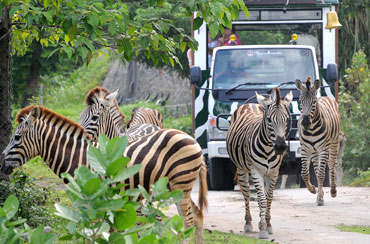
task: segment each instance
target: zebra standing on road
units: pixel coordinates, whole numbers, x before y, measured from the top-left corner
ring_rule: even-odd
[[[302,151],[301,164],[302,162],[301,178],[305,181],[307,188],[311,193],[316,194],[316,190],[310,181],[309,168],[312,161],[317,179],[318,185],[318,192],[316,202],[318,206],[324,206],[324,198],[323,184],[325,177],[325,171],[327,163],[329,164],[331,196],[335,198],[337,193],[334,175],[334,170],[336,163],[338,153],[340,132],[340,115],[338,105],[334,99],[327,97],[323,97],[317,98],[317,93],[320,88],[321,84],[320,80],[315,80],[312,85],[310,76],[303,85],[300,80],[296,79],[296,86],[301,93],[300,100],[302,108],[301,115],[298,122],[298,129]]]
[[[226,140],[227,150],[231,159],[237,168],[238,179],[245,202],[245,221],[244,232],[252,232],[253,228],[251,222],[252,218],[250,213],[249,204],[249,197],[250,193],[249,184],[249,174],[251,175],[258,197],[258,204],[260,209],[259,238],[264,239],[268,238],[268,234],[272,234],[271,218],[270,213],[273,192],[278,176],[280,167],[284,154],[288,147],[284,140],[289,132],[290,113],[288,108],[293,96],[291,91],[283,100],[280,96],[280,92],[279,88],[274,88],[269,99],[256,93],[257,100],[259,104],[245,104],[239,107],[233,114],[231,120],[231,124],[227,134]]]
[[[200,146],[192,137],[180,131],[172,129],[163,129],[129,143],[124,154],[130,158],[129,166],[135,164],[142,164],[140,171],[129,179],[128,184],[130,188],[136,187],[140,184],[149,191],[149,186],[162,177],[168,177],[169,181],[168,186],[170,190],[183,190],[183,197],[178,205],[178,210],[185,218],[185,226],[188,227],[194,224],[196,226],[195,243],[203,243],[203,210],[207,205],[207,194],[206,167]],[[30,106],[20,111],[17,116],[18,126],[9,144],[0,156],[0,166],[3,173],[10,174],[14,168],[20,166],[33,157],[40,155],[52,170],[59,176],[64,172],[73,175],[74,170],[81,165],[85,165],[90,168],[87,159],[87,153],[89,146],[87,140],[91,139],[82,126],[52,111],[40,106]],[[198,207],[192,200],[190,194],[197,177],[199,177],[199,184]]]

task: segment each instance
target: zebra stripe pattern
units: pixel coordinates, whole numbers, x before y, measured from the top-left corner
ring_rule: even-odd
[[[130,121],[128,122],[127,127],[128,128],[135,125],[142,124],[152,124],[157,126],[161,128],[163,128],[163,118],[160,112],[154,109],[148,108],[138,107],[133,109],[132,113],[132,117]]]
[[[309,170],[310,164],[312,161],[318,184],[318,192],[316,202],[318,206],[324,205],[324,198],[323,184],[325,177],[325,169],[328,162],[329,164],[330,178],[331,196],[335,198],[337,193],[334,172],[339,148],[340,126],[340,115],[338,105],[334,99],[327,97],[317,97],[317,93],[320,88],[321,84],[320,80],[315,80],[313,85],[309,76],[304,85],[300,80],[296,79],[296,86],[301,93],[300,98],[302,112],[298,122],[298,128],[302,152],[302,156],[301,160],[302,164],[301,177],[305,181],[307,188],[311,193],[316,194],[316,190],[310,181]]]
[[[269,99],[266,98],[256,93],[258,104],[245,104],[239,107],[233,114],[231,118],[231,124],[227,134],[226,140],[227,150],[231,159],[236,166],[238,178],[243,196],[245,201],[245,221],[244,232],[252,232],[253,228],[251,222],[252,219],[249,207],[249,198],[250,194],[249,181],[249,175],[251,175],[257,193],[260,212],[259,233],[259,238],[264,239],[268,238],[268,234],[272,234],[271,218],[270,213],[273,192],[278,176],[281,163],[285,152],[288,147],[285,142],[286,135],[288,134],[288,124],[290,117],[290,113],[288,107],[292,99],[292,95],[291,91],[284,99],[280,99],[280,89],[274,88]]]
[[[188,227],[194,224],[196,228],[196,243],[203,243],[203,210],[207,205],[207,194],[206,167],[200,146],[192,137],[180,131],[172,129],[162,129],[129,143],[124,154],[131,159],[129,165],[141,164],[142,168],[137,174],[130,178],[128,183],[130,187],[135,187],[139,184],[149,190],[149,185],[162,177],[169,177],[169,190],[183,190],[183,197],[178,206],[179,211],[185,218],[185,226]],[[66,172],[72,175],[75,169],[81,165],[88,165],[87,158],[88,144],[86,139],[92,139],[81,126],[45,108],[37,106],[31,106],[22,110],[17,117],[19,124],[9,144],[0,156],[1,172],[10,174],[13,168],[20,166],[33,157],[40,155],[48,165],[57,175]],[[190,194],[197,177],[199,177],[199,187],[198,206],[192,201]]]
[[[100,87],[95,87],[94,89],[90,90],[85,99],[87,106],[80,116],[79,124],[83,126],[88,134],[91,135],[94,141],[97,141],[98,135],[102,133],[108,136],[108,138],[112,138],[123,134],[125,127],[125,117],[119,110],[119,108],[115,98],[118,92],[110,93],[107,89]]]

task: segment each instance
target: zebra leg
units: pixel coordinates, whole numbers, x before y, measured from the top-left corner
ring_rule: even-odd
[[[266,239],[268,238],[268,234],[266,220],[266,216],[267,202],[265,192],[264,182],[264,178],[256,169],[252,169],[251,173],[255,188],[257,192],[258,202],[260,210],[260,214],[259,231],[260,229],[259,236],[258,234],[259,239]]]
[[[249,174],[243,170],[237,170],[239,184],[241,188],[242,193],[245,201],[245,222],[244,231],[245,233],[249,233],[253,231],[252,220],[252,219],[249,206],[250,193],[249,180]]]
[[[304,148],[302,144],[302,148],[301,167],[301,176],[305,183],[307,188],[312,194],[316,194],[316,190],[314,186],[311,184],[310,180],[310,176],[309,171],[310,163],[312,155],[307,152],[309,149],[305,147]]]
[[[339,143],[338,141],[331,143],[329,154],[329,159],[328,164],[329,162],[330,179],[331,195],[332,197],[336,197],[337,193],[336,187],[335,176],[335,172],[334,172],[336,164],[338,153]]]
[[[267,203],[266,218],[267,230],[269,234],[273,234],[273,231],[271,223],[270,224],[271,217],[270,213],[271,209],[271,205],[273,197],[273,192],[275,188],[276,183],[278,178],[278,172],[280,171],[276,171],[276,174],[272,176],[266,176],[266,193]]]
[[[325,173],[326,165],[328,160],[329,154],[328,150],[327,148],[322,151],[321,152],[319,156],[319,161],[315,169],[318,185],[318,192],[316,202],[318,206],[322,206],[324,205],[324,201],[323,197],[324,197],[323,185],[325,177]]]
[[[343,173],[342,162],[342,157],[343,157],[346,140],[345,136],[344,136],[343,132],[340,132],[339,142],[339,146],[338,153],[335,166],[335,172],[337,180],[336,182],[338,186],[342,186]]]
[[[194,224],[196,229],[195,232],[195,243],[199,244],[203,244],[204,243],[203,230],[203,216],[200,210],[196,204],[190,198],[192,208],[192,212],[194,217]]]

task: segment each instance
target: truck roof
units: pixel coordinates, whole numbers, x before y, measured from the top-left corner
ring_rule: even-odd
[[[223,46],[215,48],[214,51],[221,50],[240,49],[253,49],[270,48],[277,48],[292,49],[301,48],[310,49],[314,51],[314,47],[306,45],[285,45],[281,44],[283,45],[243,45],[227,46]]]

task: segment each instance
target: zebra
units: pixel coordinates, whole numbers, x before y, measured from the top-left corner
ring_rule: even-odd
[[[299,99],[302,108],[301,115],[298,122],[298,127],[300,142],[302,149],[302,154],[301,161],[302,165],[301,176],[305,183],[307,188],[311,193],[316,194],[316,190],[310,181],[309,170],[310,164],[312,161],[318,184],[318,192],[316,202],[318,206],[324,206],[324,197],[323,184],[325,177],[325,171],[327,163],[329,163],[331,197],[337,197],[336,183],[334,177],[334,170],[336,163],[338,152],[340,135],[341,131],[340,126],[340,115],[338,105],[334,99],[327,97],[317,97],[317,93],[322,83],[317,78],[312,85],[311,77],[308,77],[304,85],[298,78],[295,82],[297,88],[301,94]]]
[[[163,118],[160,112],[154,109],[149,108],[137,107],[135,108],[134,108],[132,112],[132,116],[131,120],[127,123],[127,128],[129,128],[132,126],[139,124],[152,124],[157,126],[161,128],[163,128]]]
[[[183,190],[183,197],[177,206],[179,213],[185,217],[185,226],[189,227],[194,224],[196,228],[195,237],[195,243],[203,243],[203,210],[208,206],[207,196],[206,167],[201,148],[195,139],[183,132],[173,129],[161,129],[149,135],[140,138],[129,143],[123,155],[130,157],[129,165],[142,164],[142,169],[127,182],[130,188],[136,187],[140,184],[149,191],[149,186],[162,177],[168,177],[169,181],[168,186],[170,190]],[[91,168],[87,160],[88,142],[92,137],[86,132],[82,126],[44,107],[38,106],[30,106],[19,111],[16,119],[19,124],[10,142],[0,156],[0,166],[3,173],[10,174],[14,168],[22,165],[31,158],[40,155],[50,168],[59,176],[64,172],[73,175],[74,170],[83,164]],[[199,175],[198,207],[192,200],[190,194],[194,184]]]
[[[258,104],[245,104],[239,107],[232,115],[230,127],[227,134],[226,140],[227,150],[231,159],[236,166],[238,178],[241,189],[245,202],[245,221],[244,232],[252,232],[253,228],[251,222],[252,219],[249,207],[249,196],[250,192],[249,183],[249,175],[251,175],[257,193],[260,212],[259,233],[259,238],[264,239],[268,238],[268,234],[272,234],[271,218],[270,213],[273,191],[279,174],[279,170],[284,154],[288,147],[285,141],[285,139],[289,132],[288,126],[290,119],[289,105],[293,97],[292,92],[288,93],[283,100],[280,96],[280,92],[279,88],[274,88],[268,99],[256,92]]]
[[[96,87],[90,90],[85,99],[87,104],[87,106],[80,115],[79,124],[85,128],[86,132],[92,136],[94,141],[97,141],[98,135],[103,133],[110,139],[117,136],[127,135],[128,141],[132,141],[142,136],[147,135],[162,128],[156,125],[162,125],[163,120],[161,114],[157,111],[153,109],[134,108],[131,119],[132,125],[128,128],[124,128],[125,116],[120,111],[115,99],[117,92],[111,93],[106,88]],[[149,123],[153,122],[153,124]]]

